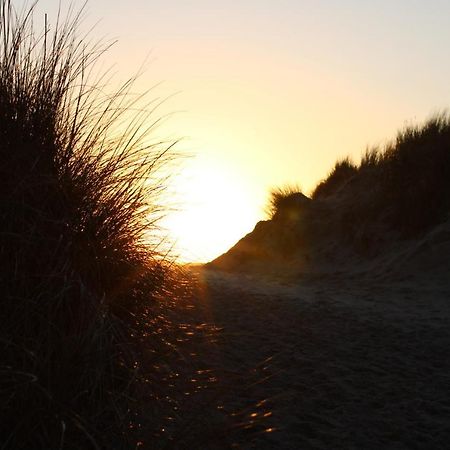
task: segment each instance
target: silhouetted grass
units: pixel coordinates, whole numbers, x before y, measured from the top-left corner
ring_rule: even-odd
[[[352,163],[348,157],[337,162],[332,170],[326,179],[318,184],[314,191],[314,198],[326,197],[338,191],[340,187],[342,187],[351,177],[355,175],[357,171],[357,167]]]
[[[313,200],[330,201],[334,197],[336,210],[329,217],[335,229],[340,231],[347,241],[352,242],[361,250],[373,249],[382,242],[390,239],[418,237],[432,227],[448,219],[450,210],[450,117],[446,112],[433,117],[421,126],[416,125],[408,126],[399,132],[395,140],[389,143],[383,148],[374,148],[365,152],[358,167],[344,161],[343,167],[338,163],[328,178],[321,182],[312,194]],[[342,173],[336,181],[338,172]]]
[[[271,219],[276,218],[281,212],[291,208],[297,206],[297,201],[299,197],[304,197],[298,185],[288,185],[273,189],[270,193],[268,204],[266,208],[266,212]]]
[[[148,133],[155,124],[147,109],[136,109],[141,99],[131,95],[132,79],[111,96],[103,92],[105,78],[93,76],[96,61],[106,48],[76,38],[81,14],[75,14],[63,23],[59,22],[51,34],[47,29],[39,36],[33,31],[33,7],[18,17],[10,0],[0,0],[0,283],[1,289],[0,328],[0,439],[2,448],[50,449],[63,448],[134,448],[129,434],[139,403],[142,363],[142,341],[156,325],[151,307],[152,299],[163,296],[176,282],[168,260],[161,255],[155,242],[149,245],[148,234],[155,238],[159,219],[166,209],[159,201],[166,184],[158,169],[171,161],[170,144],[148,142]],[[152,346],[163,354],[164,339],[153,335]]]
[[[327,177],[317,185],[313,192],[307,220],[303,206],[307,202],[297,188],[276,189],[270,194],[268,211],[272,220],[285,215],[282,211],[290,210],[290,215],[299,223],[298,234],[307,233],[306,241],[313,242],[325,236],[352,246],[362,253],[376,253],[385,242],[418,237],[434,226],[448,219],[450,211],[450,117],[446,112],[433,117],[421,126],[416,125],[408,126],[399,132],[395,140],[388,143],[382,148],[367,149],[358,165],[351,162],[349,158],[338,161]]]

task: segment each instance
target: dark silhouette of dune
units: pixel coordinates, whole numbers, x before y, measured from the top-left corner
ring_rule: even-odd
[[[271,219],[259,222],[253,231],[243,238],[227,252],[210,263],[211,267],[229,270],[244,271],[282,272],[294,275],[304,273],[334,273],[353,270],[356,260],[360,269],[374,270],[370,262],[377,260],[377,271],[405,268],[422,267],[420,260],[427,260],[427,267],[435,266],[439,270],[448,264],[448,238],[447,234],[450,205],[450,120],[448,114],[442,114],[431,119],[422,126],[411,126],[399,132],[397,138],[382,149],[373,149],[366,152],[359,165],[353,164],[348,158],[338,162],[325,180],[319,183],[310,198],[292,189],[275,190],[270,200]],[[436,234],[440,236],[438,247],[435,238]]]

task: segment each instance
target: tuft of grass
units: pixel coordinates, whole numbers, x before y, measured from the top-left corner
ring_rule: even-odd
[[[158,122],[151,117],[155,104],[137,109],[143,99],[131,94],[132,78],[113,94],[105,94],[106,75],[94,78],[96,62],[107,48],[76,37],[82,11],[70,14],[65,22],[58,21],[52,33],[46,24],[42,34],[36,34],[33,25],[34,5],[19,15],[10,0],[0,0],[0,289],[0,343],[2,358],[0,365],[0,439],[3,448],[135,448],[130,433],[139,405],[141,371],[143,365],[142,342],[156,320],[152,312],[152,299],[167,296],[176,280],[169,261],[155,243],[150,244],[149,235],[158,240],[158,222],[166,209],[160,200],[166,185],[161,170],[174,159],[170,144],[150,141],[149,134]],[[164,339],[154,337],[153,350],[157,352]]]
[[[421,127],[417,126],[410,126],[399,132],[395,142],[390,144],[386,148],[379,166],[383,171],[383,177],[381,181],[388,200],[395,208],[391,218],[392,224],[404,234],[409,235],[424,231],[428,228],[447,219],[450,211],[450,115],[442,114],[432,118]]]
[[[334,228],[343,230],[350,241],[382,241],[392,232],[401,238],[411,238],[426,232],[429,228],[447,220],[450,212],[450,116],[445,112],[431,118],[422,125],[411,125],[398,132],[396,139],[386,144],[384,148],[374,148],[366,151],[359,165],[354,165],[347,160],[338,162],[328,177],[318,185],[313,193],[313,198],[325,200],[339,196],[339,211],[333,212]]]
[[[357,167],[348,157],[343,159],[336,162],[334,167],[326,179],[318,184],[314,191],[312,196],[314,199],[326,197],[337,191],[351,178],[357,173]]]
[[[381,148],[372,148],[365,151],[359,164],[355,164],[348,158],[337,161],[327,177],[318,184],[312,194],[312,207],[309,214],[299,213],[308,200],[295,186],[272,190],[270,194],[268,212],[270,219],[293,218],[296,226],[292,231],[296,237],[305,234],[303,241],[311,242],[323,239],[328,239],[354,249],[360,253],[373,256],[380,252],[384,246],[395,240],[417,238],[435,226],[446,221],[450,216],[450,114],[443,112],[432,117],[421,125],[410,125],[399,131],[396,138]]]
[[[271,219],[276,218],[281,212],[296,206],[297,201],[299,197],[304,197],[299,186],[297,185],[288,185],[272,189],[270,193],[268,204],[266,208],[266,212]]]

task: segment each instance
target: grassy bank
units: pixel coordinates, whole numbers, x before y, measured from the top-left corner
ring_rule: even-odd
[[[1,288],[0,327],[1,362],[0,367],[0,440],[3,448],[133,448],[136,442],[132,431],[144,383],[148,392],[159,388],[144,371],[143,345],[150,345],[147,337],[155,326],[158,303],[172,297],[177,278],[168,261],[148,239],[148,235],[157,236],[158,221],[166,208],[159,201],[166,184],[158,171],[172,160],[171,145],[152,141],[150,132],[155,121],[144,109],[133,107],[143,99],[131,95],[132,79],[112,94],[105,94],[107,77],[95,77],[97,60],[107,48],[76,37],[82,13],[74,14],[48,31],[49,25],[37,35],[33,27],[34,7],[18,16],[9,0],[0,0],[0,284]],[[164,353],[164,339],[153,334],[151,344],[155,358]]]
[[[355,164],[348,158],[338,161],[325,179],[318,184],[312,194],[312,202],[308,204],[317,211],[302,216],[304,220],[314,222],[314,230],[310,229],[312,239],[326,235],[335,237],[340,242],[354,246],[358,251],[376,252],[376,247],[383,242],[418,238],[433,227],[447,220],[450,210],[450,115],[443,113],[432,118],[422,125],[409,126],[400,131],[395,139],[381,148],[374,148],[366,151],[359,164]],[[283,216],[283,210],[297,207],[293,204],[300,193],[294,189],[275,190],[270,199],[272,217]]]
[[[366,150],[358,165],[347,158],[338,161],[325,179],[318,184],[309,198],[295,186],[288,186],[275,189],[270,194],[267,209],[269,220],[259,222],[253,231],[239,241],[235,246],[212,262],[211,266],[226,270],[255,271],[285,273],[287,266],[291,268],[291,277],[299,274],[342,271],[348,264],[361,258],[368,261],[388,254],[401,246],[405,255],[422,242],[422,250],[428,248],[430,261],[438,255],[445,257],[438,249],[433,257],[432,246],[421,241],[433,230],[437,231],[440,237],[435,239],[445,241],[445,225],[448,221],[450,210],[450,115],[443,113],[430,119],[422,125],[409,126],[398,132],[398,136],[383,147]]]

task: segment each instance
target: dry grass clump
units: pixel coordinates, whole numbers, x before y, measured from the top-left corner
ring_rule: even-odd
[[[47,28],[40,36],[33,31],[33,7],[21,15],[17,15],[10,0],[0,0],[0,284],[1,288],[0,439],[3,448],[130,448],[129,429],[136,407],[141,363],[139,345],[152,319],[151,300],[173,284],[167,262],[146,239],[146,234],[155,230],[165,207],[158,202],[165,185],[157,170],[171,161],[170,146],[163,143],[149,144],[148,135],[154,122],[146,111],[133,109],[139,99],[129,94],[132,80],[111,96],[103,93],[105,78],[93,79],[95,63],[105,49],[76,38],[81,14],[74,14],[50,33]],[[154,338],[154,346],[163,340]]]
[[[284,210],[290,208],[296,204],[299,197],[303,197],[300,187],[297,185],[286,185],[286,186],[275,188],[270,192],[268,204],[266,208],[266,212],[271,219],[276,218],[279,213]]]
[[[409,126],[399,132],[396,139],[388,144],[382,149],[375,148],[367,151],[363,156],[360,165],[356,166],[345,160],[337,165],[327,178],[319,184],[313,193],[313,199],[326,199],[339,194],[340,217],[346,222],[342,227],[351,228],[355,225],[359,229],[364,228],[366,224],[378,222],[383,232],[394,231],[400,236],[406,238],[412,237],[424,232],[430,227],[446,220],[450,210],[450,115],[443,113],[430,119],[422,126]],[[377,235],[370,238],[376,239]]]
[[[297,187],[287,187],[273,190],[269,196],[268,216],[276,221],[280,218],[285,231],[299,242],[317,244],[327,241],[343,245],[365,256],[376,256],[388,245],[401,239],[411,239],[419,237],[435,226],[448,220],[450,213],[450,114],[442,113],[433,117],[422,125],[410,125],[401,130],[395,139],[381,148],[366,149],[359,164],[355,164],[348,158],[338,161],[327,177],[317,185],[310,199],[302,194]],[[291,225],[285,228],[285,218]]]
[[[408,235],[423,231],[429,227],[445,220],[450,212],[450,117],[446,114],[442,114],[431,119],[422,127],[415,126],[409,127],[399,133],[395,142],[386,147],[380,166],[385,166],[385,176],[383,183],[388,201],[396,207],[392,215],[392,223],[403,233]]]
[[[314,191],[313,197],[316,198],[326,197],[339,190],[352,176],[356,174],[357,170],[357,167],[348,157],[343,159],[336,162],[334,167],[325,180],[319,183],[316,187]]]

